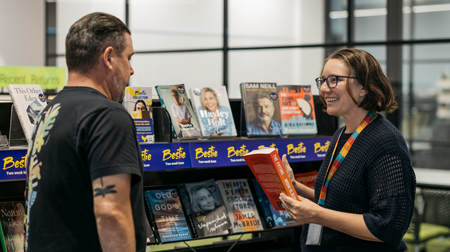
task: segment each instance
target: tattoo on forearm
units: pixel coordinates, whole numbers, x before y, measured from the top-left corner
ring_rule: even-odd
[[[116,193],[118,192],[116,190],[112,190],[115,186],[116,185],[111,185],[104,187],[103,184],[103,180],[101,176],[101,188],[96,188],[93,190],[97,193],[93,196],[96,197],[101,195],[103,198],[107,195],[105,194]]]

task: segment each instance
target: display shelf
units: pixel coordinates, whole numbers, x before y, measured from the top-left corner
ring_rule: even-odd
[[[144,188],[172,187],[184,183],[192,183],[209,179],[251,179],[255,177],[242,158],[245,153],[263,146],[277,148],[280,155],[288,154],[288,159],[295,174],[318,170],[328,147],[331,137],[337,128],[337,119],[326,114],[317,96],[315,96],[316,117],[318,129],[318,136],[303,136],[247,138],[239,128],[235,138],[180,141],[174,141],[171,136],[170,118],[165,110],[161,108],[158,100],[153,101],[155,144],[140,144],[141,154],[144,165]],[[289,226],[244,233],[244,236],[252,235],[250,239],[234,242],[232,237],[239,236],[243,233],[215,237],[213,242],[209,242],[212,238],[198,238],[186,242],[189,244],[202,244],[196,247],[194,251],[228,251],[233,245],[232,251],[263,251],[267,252],[284,251],[296,251],[300,249],[299,238],[302,228],[298,226]],[[0,149],[0,200],[24,200],[25,172],[26,146],[6,149]],[[9,137],[11,102],[0,102],[0,129],[3,135]],[[241,103],[240,99],[230,99],[230,106],[236,126],[241,125],[240,118]],[[189,248],[171,248],[166,250],[162,249],[170,244],[155,245],[156,251],[193,251]]]
[[[211,168],[218,167],[241,166],[246,164],[242,156],[250,151],[263,146],[276,148],[280,156],[287,154],[288,162],[302,162],[322,160],[331,141],[331,137],[315,137],[313,138],[281,138],[259,139],[237,139],[234,141],[208,141],[163,143],[145,144],[140,145],[141,151],[141,155],[144,165],[144,171],[151,171],[175,169],[196,168],[201,168],[206,167]],[[12,148],[0,150],[0,160],[2,169],[0,171],[0,181],[15,180],[25,179],[26,174],[25,171],[26,147]]]

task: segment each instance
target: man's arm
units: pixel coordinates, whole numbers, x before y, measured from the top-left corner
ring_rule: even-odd
[[[116,251],[127,251],[134,252],[136,249],[135,232],[131,206],[130,199],[131,174],[118,174],[97,178],[92,182],[93,188],[94,212],[96,219],[97,227],[102,250],[107,252]]]

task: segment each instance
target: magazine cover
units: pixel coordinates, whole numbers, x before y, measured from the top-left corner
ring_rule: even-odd
[[[232,229],[233,233],[236,233],[252,231],[263,230],[262,223],[255,204],[255,198],[252,193],[246,179],[232,179],[230,180],[221,180],[215,181],[218,187],[232,224]]]
[[[264,191],[257,180],[258,179],[252,179],[256,193],[257,198],[262,210],[263,218],[268,229],[279,226],[283,226],[298,225],[291,217],[286,210],[277,210],[273,207]]]
[[[255,136],[259,135],[274,136],[282,136],[282,130],[280,112],[279,101],[276,83],[264,82],[259,83],[253,82],[245,82],[241,84],[242,101],[244,109],[246,126],[247,136]]]
[[[201,137],[200,127],[190,102],[188,98],[186,90],[183,83],[176,85],[159,85],[155,87],[162,107],[166,109],[170,115],[172,123],[172,131],[174,139],[188,139],[197,138]]]
[[[178,193],[176,189],[166,189],[164,190],[149,190],[144,193],[148,206],[152,225],[156,225],[155,230],[158,234],[161,243],[187,240],[191,239],[189,228],[182,209]]]
[[[24,252],[25,233],[24,224],[25,207],[24,209],[25,203],[20,201],[16,201],[12,202],[0,202],[0,221],[1,225],[0,230],[0,241],[1,247],[3,251],[12,252]]]
[[[22,126],[27,142],[29,142],[32,135],[32,132],[38,118],[39,113],[47,106],[46,99],[40,86],[41,85],[30,85],[14,84],[7,87],[18,117]]]
[[[225,87],[220,87],[214,88],[209,87],[189,89],[192,104],[200,124],[202,135],[205,137],[220,137],[235,136],[237,135],[232,113],[231,111],[227,92]]]
[[[126,87],[126,90],[123,102],[123,105],[130,114],[134,121],[136,126],[137,138],[138,142],[147,143],[153,143],[154,141],[153,123],[152,116],[152,87]]]
[[[214,181],[214,179],[210,179],[205,181],[195,183],[181,184],[179,192],[180,190],[181,201],[195,238],[196,237],[204,237],[230,234],[231,223],[228,217],[227,211],[222,201],[220,194]]]
[[[278,87],[279,93],[278,93],[280,105],[282,128],[283,134],[288,135],[292,134],[293,135],[310,134],[312,135],[317,134],[317,128],[313,97],[310,85],[279,85]]]

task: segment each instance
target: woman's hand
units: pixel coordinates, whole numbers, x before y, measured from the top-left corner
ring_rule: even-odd
[[[295,200],[289,197],[282,193],[281,192],[280,197],[286,210],[296,223],[300,224],[309,223],[316,223],[315,219],[316,221],[322,207],[307,199],[300,196],[298,196],[299,200]]]
[[[287,173],[288,174],[291,181],[291,182],[294,186],[295,188],[295,184],[298,182],[295,180],[295,178],[292,168],[291,168],[289,163],[288,163],[286,154],[285,153],[282,157],[282,161],[283,165],[284,166]]]

